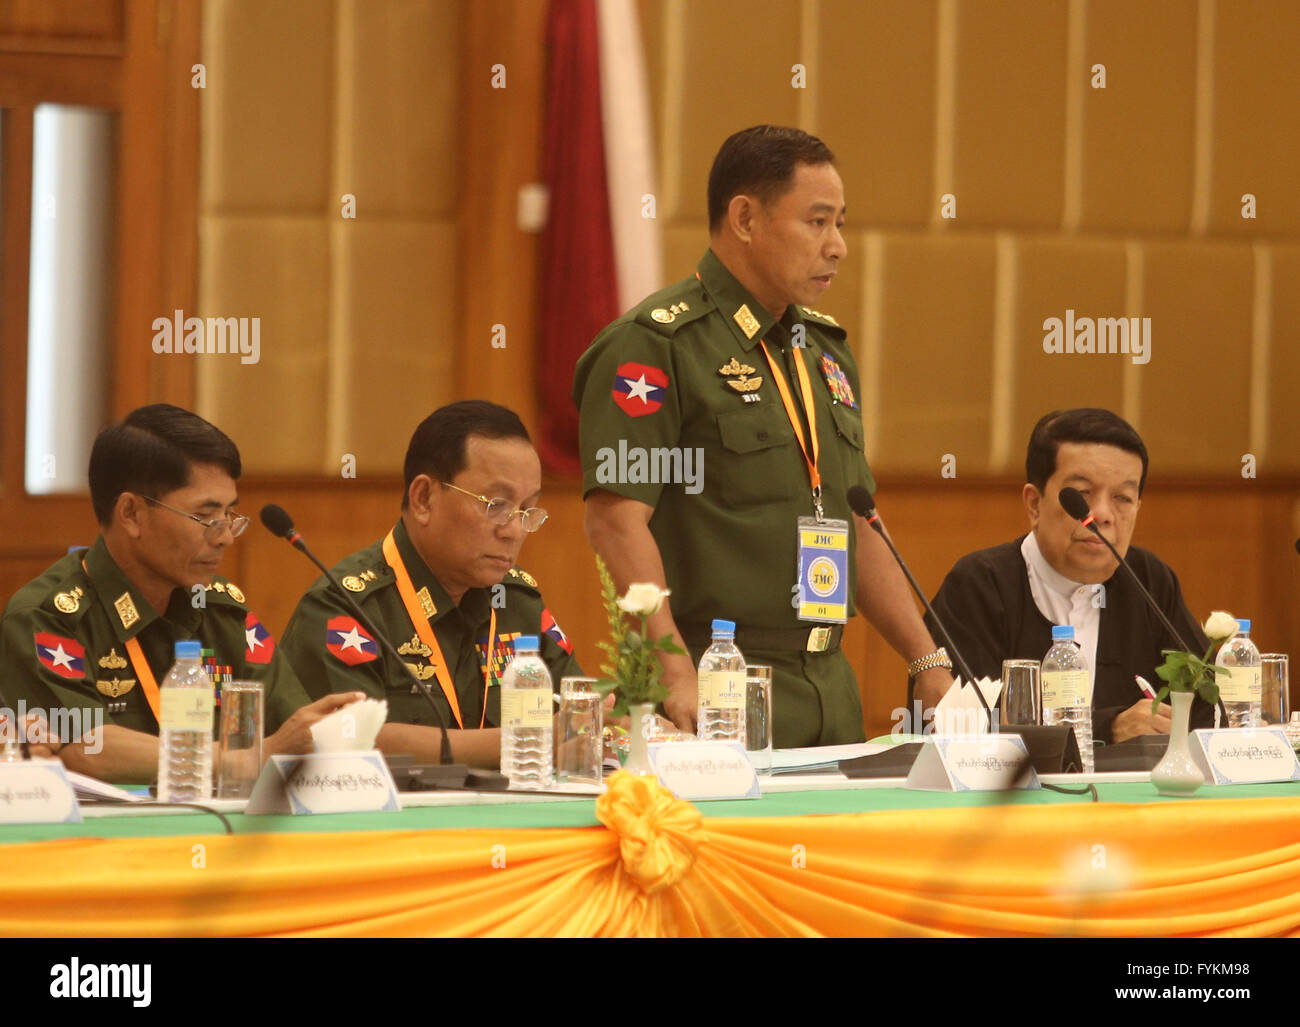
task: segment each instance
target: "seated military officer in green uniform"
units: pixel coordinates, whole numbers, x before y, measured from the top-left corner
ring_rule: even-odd
[[[387,537],[343,559],[333,569],[343,586],[353,593],[369,621],[395,645],[406,666],[393,662],[322,577],[303,595],[280,644],[310,694],[357,690],[388,701],[388,720],[376,739],[380,750],[436,763],[442,739],[438,718],[411,676],[411,670],[428,685],[451,729],[451,743],[455,760],[481,766],[497,766],[500,748],[500,676],[520,635],[537,635],[557,689],[561,677],[581,674],[570,643],[546,607],[534,578],[514,564],[526,535],[540,528],[548,514],[536,505],[541,493],[541,464],[523,424],[511,410],[483,401],[462,401],[438,409],[416,428],[405,456],[402,514]]]
[[[695,663],[709,642],[709,622],[716,617],[737,621],[737,643],[750,662],[774,665],[773,734],[778,747],[846,743],[864,737],[858,684],[840,647],[843,624],[857,607],[906,661],[922,687],[942,694],[951,664],[929,635],[902,574],[881,539],[850,512],[845,493],[853,484],[875,489],[865,458],[859,382],[851,345],[834,319],[813,309],[830,286],[844,252],[844,189],[831,152],[820,140],[794,129],[758,125],[727,138],[716,157],[708,181],[709,247],[693,275],[651,296],[603,330],[577,364],[573,395],[579,409],[587,536],[608,565],[620,590],[635,581],[670,587],[673,596],[648,625],[655,636],[672,633],[691,653],[664,658],[665,712],[680,728],[694,727],[698,696]],[[896,692],[901,706],[905,691],[901,673]]]
[[[140,408],[98,434],[88,463],[91,500],[102,533],[89,549],[75,549],[13,595],[0,620],[0,677],[9,701],[40,711],[81,709],[83,727],[103,717],[104,731],[87,740],[52,739],[48,748],[74,769],[113,782],[145,782],[156,778],[158,758],[158,687],[173,662],[175,641],[195,638],[214,651],[216,663],[233,667],[234,678],[260,680],[265,686],[266,754],[311,752],[310,724],[360,695],[338,696],[312,704],[267,630],[247,606],[241,588],[215,573],[225,550],[249,522],[235,511],[241,463],[236,445],[214,425],[180,407],[158,404]]]

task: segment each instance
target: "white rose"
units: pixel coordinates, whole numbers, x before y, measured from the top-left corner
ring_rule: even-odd
[[[1203,632],[1212,642],[1219,641],[1232,637],[1238,630],[1238,624],[1236,618],[1229,613],[1222,611],[1213,611],[1203,626]]]
[[[659,610],[663,601],[670,593],[651,583],[635,583],[630,585],[625,595],[617,601],[618,607],[626,613],[641,616],[651,616]]]

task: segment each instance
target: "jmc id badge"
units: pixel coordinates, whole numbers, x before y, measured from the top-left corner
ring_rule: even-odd
[[[840,623],[847,622],[848,576],[848,521],[831,519],[819,522],[813,517],[798,517],[798,616],[799,620]]]

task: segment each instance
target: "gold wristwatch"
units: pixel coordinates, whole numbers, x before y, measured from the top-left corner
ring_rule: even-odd
[[[953,666],[944,647],[940,647],[933,652],[910,662],[908,666],[909,677],[915,677],[924,671],[939,667],[952,670]]]

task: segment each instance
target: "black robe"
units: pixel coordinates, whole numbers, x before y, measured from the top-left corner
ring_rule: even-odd
[[[1051,624],[1040,612],[1031,595],[1027,567],[1020,549],[1024,537],[961,557],[948,574],[931,603],[976,677],[1000,678],[1003,659],[1042,659],[1051,645]],[[1093,732],[1095,741],[1111,742],[1113,718],[1144,697],[1133,676],[1141,673],[1157,690],[1164,685],[1154,670],[1163,661],[1162,648],[1183,648],[1167,631],[1122,567],[1106,582],[1098,635],[1093,697]],[[1203,656],[1209,642],[1186,607],[1176,575],[1169,567],[1149,551],[1130,546],[1125,559],[1181,635]],[[1213,726],[1213,706],[1196,697],[1190,719],[1192,728]],[[935,640],[941,644],[942,635],[927,614],[926,621]]]

